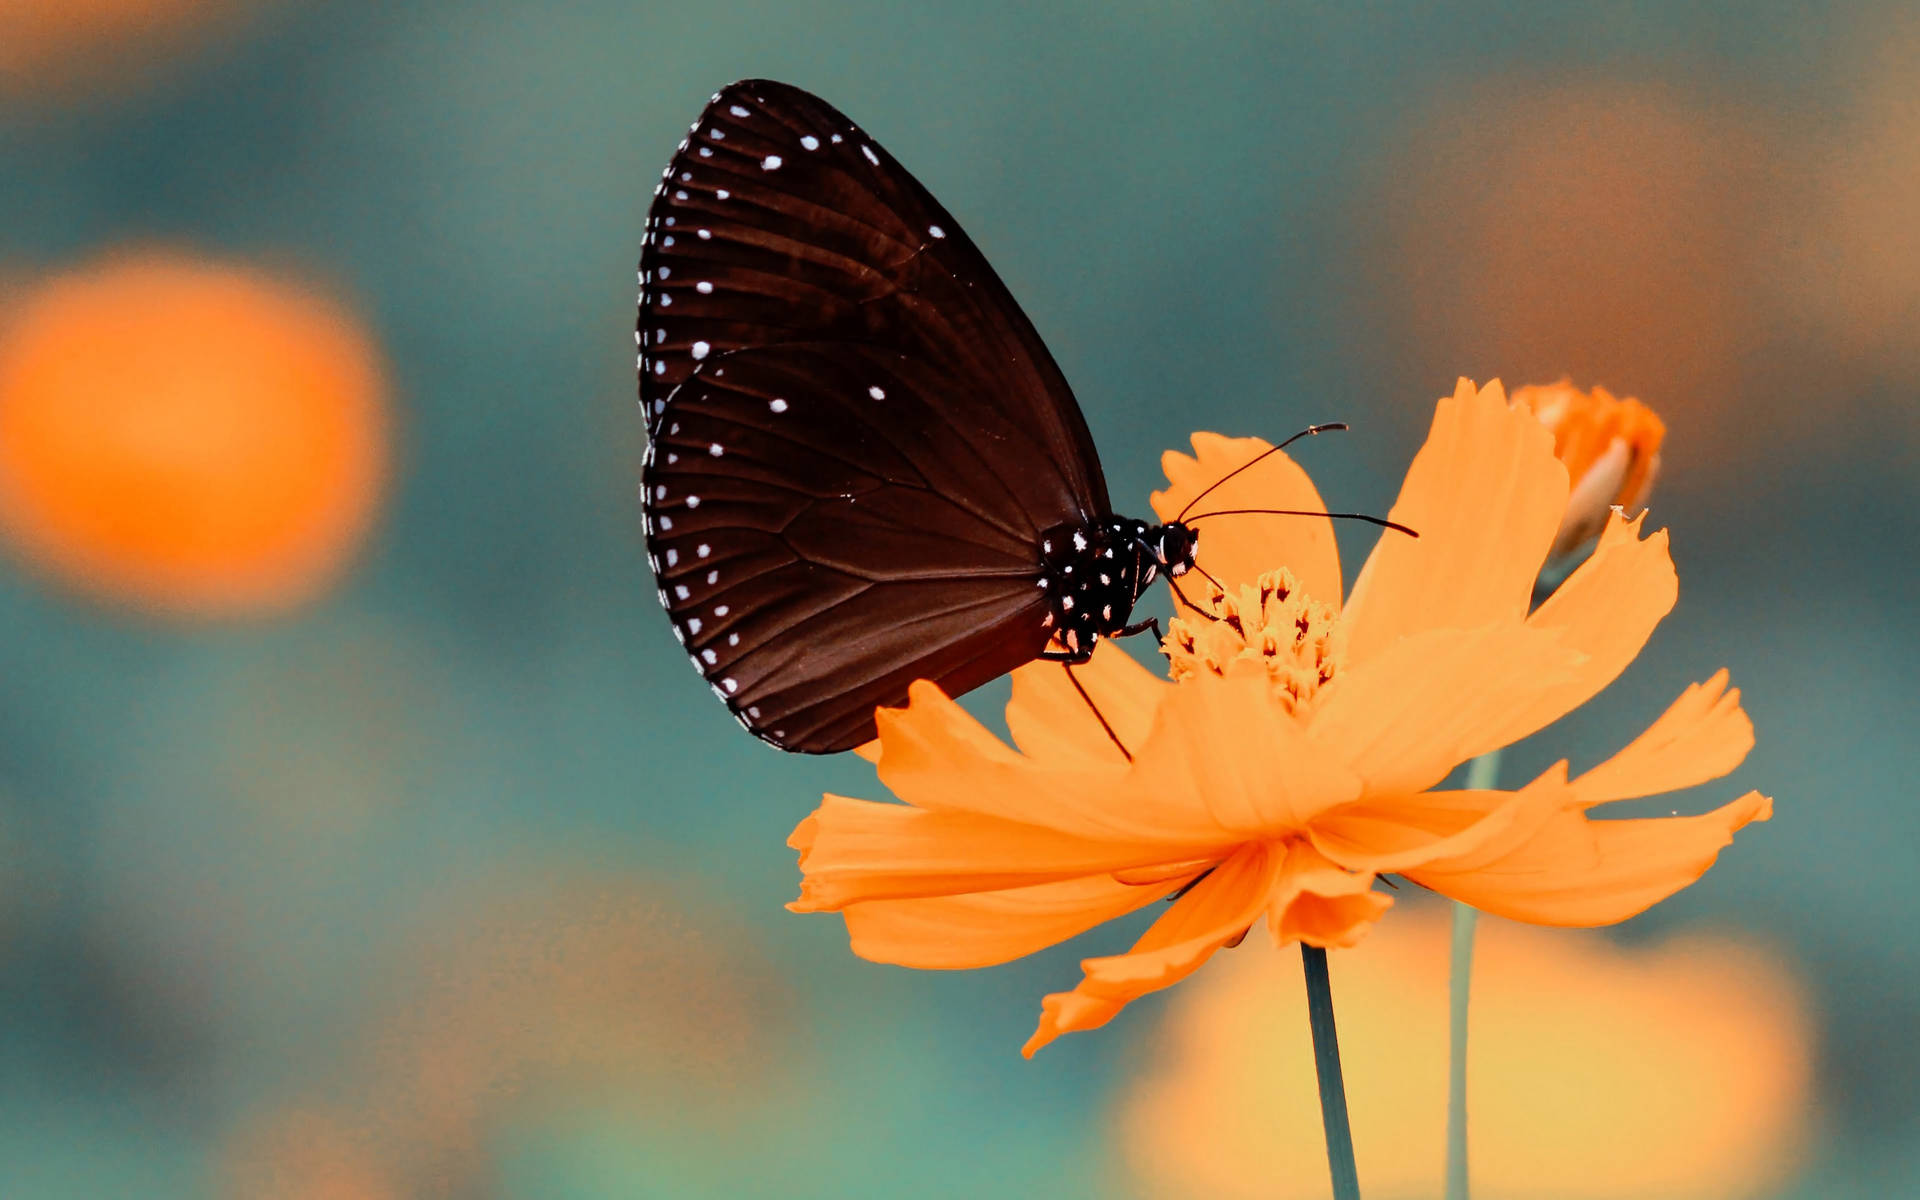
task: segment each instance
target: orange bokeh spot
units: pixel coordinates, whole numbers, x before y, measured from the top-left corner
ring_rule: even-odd
[[[318,1110],[290,1109],[255,1117],[232,1134],[220,1148],[216,1171],[217,1194],[225,1200],[252,1200],[269,1196],[277,1200],[399,1200],[403,1192],[366,1149],[366,1140],[328,1114]]]
[[[564,860],[550,868],[513,868],[474,887],[446,888],[414,938],[402,942],[364,1033],[353,1114],[374,1135],[383,1159],[409,1178],[435,1180],[432,1194],[469,1194],[501,1129],[583,1104],[615,1106],[636,1121],[693,1136],[765,1121],[766,1104],[796,1104],[787,1076],[792,1052],[789,984],[744,927],[697,879],[636,881],[628,870],[605,870],[590,860]]]
[[[0,539],[44,572],[93,595],[166,612],[213,616],[285,609],[312,597],[334,580],[369,529],[386,476],[389,428],[381,366],[369,335],[338,305],[296,285],[245,268],[150,252],[96,264],[45,281],[0,318]]]
[[[1650,949],[1622,949],[1598,934],[1550,931],[1484,918],[1476,951],[1468,1080],[1473,1193],[1482,1200],[1553,1195],[1568,1200],[1708,1200],[1764,1194],[1792,1171],[1807,1132],[1811,1034],[1801,992],[1779,960],[1749,946],[1694,935]],[[1325,1197],[1326,1163],[1298,955],[1260,950],[1231,953],[1175,996],[1160,1054],[1123,1100],[1119,1135],[1127,1158],[1150,1196]],[[1381,1200],[1441,1193],[1446,1105],[1447,923],[1436,905],[1382,923],[1360,947],[1332,956],[1335,1003],[1363,1192]]]
[[[1737,397],[1762,306],[1753,273],[1779,251],[1776,162],[1782,151],[1759,120],[1688,92],[1622,80],[1516,75],[1455,85],[1418,107],[1403,147],[1384,161],[1373,184],[1379,203],[1361,208],[1371,287],[1365,304],[1384,341],[1409,347],[1429,374],[1454,372],[1464,362],[1500,363],[1507,377],[1553,378],[1565,371],[1658,396],[1675,413],[1723,424]]]
[[[192,48],[251,5],[242,0],[6,0],[0,3],[0,93],[34,91],[64,93],[84,88],[117,90],[143,76],[150,67]]]

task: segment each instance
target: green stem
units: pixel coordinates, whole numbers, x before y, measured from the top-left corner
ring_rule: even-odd
[[[1469,1200],[1469,1179],[1467,1141],[1467,1090],[1466,1081],[1469,1003],[1473,949],[1478,913],[1472,906],[1456,902],[1452,911],[1449,1002],[1449,1063],[1446,1144],[1446,1200]],[[1497,776],[1501,751],[1495,750],[1474,759],[1469,765],[1465,787],[1470,790],[1491,789]]]
[[[1326,951],[1301,943],[1310,1021],[1334,1200],[1359,1200],[1360,1194],[1339,1054]]]

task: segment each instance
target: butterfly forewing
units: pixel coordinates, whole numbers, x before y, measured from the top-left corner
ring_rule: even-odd
[[[733,352],[704,361],[677,389],[650,444],[644,477],[649,547],[670,618],[696,666],[746,727],[783,748],[820,752],[848,749],[873,737],[873,708],[900,702],[913,679],[932,678],[951,694],[963,692],[1029,661],[1047,641],[1047,611],[1034,517],[1059,479],[1044,443],[991,409],[954,403],[958,381],[927,361],[866,344],[826,342],[788,344]]]
[[[1063,378],[1037,334],[971,240],[923,187],[859,127],[817,97],[779,82],[749,79],[720,91],[695,123],[661,179],[649,217],[640,268],[639,357],[641,399],[651,425],[658,426],[673,390],[707,360],[728,350],[798,341],[851,341],[892,349],[941,368],[961,386],[952,403],[993,409],[1028,429],[1046,446],[1076,516],[1105,512],[1109,504],[1091,436]]]

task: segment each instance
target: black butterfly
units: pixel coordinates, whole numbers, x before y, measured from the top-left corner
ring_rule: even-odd
[[[788,84],[748,79],[715,94],[664,173],[647,220],[636,335],[641,399],[650,427],[642,489],[648,551],[674,631],[716,693],[746,729],[782,749],[820,754],[852,748],[875,736],[874,707],[904,703],[910,682],[925,677],[956,696],[1041,656],[1083,663],[1099,638],[1134,634],[1154,622],[1129,623],[1135,602],[1159,574],[1177,578],[1194,566],[1195,530],[1179,521],[1159,525],[1114,516],[1090,432],[1062,374],[1010,294],[954,219],[871,137],[825,102]]]

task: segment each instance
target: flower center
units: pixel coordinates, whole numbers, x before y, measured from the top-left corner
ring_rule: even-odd
[[[1176,616],[1162,645],[1170,661],[1171,676],[1176,682],[1203,674],[1224,675],[1230,663],[1250,659],[1262,663],[1272,683],[1274,696],[1293,715],[1304,715],[1319,689],[1334,677],[1345,654],[1334,607],[1314,600],[1300,589],[1292,572],[1284,568],[1263,574],[1254,585],[1242,585],[1235,593],[1223,594],[1216,589],[1208,603],[1216,621],[1194,616]]]

